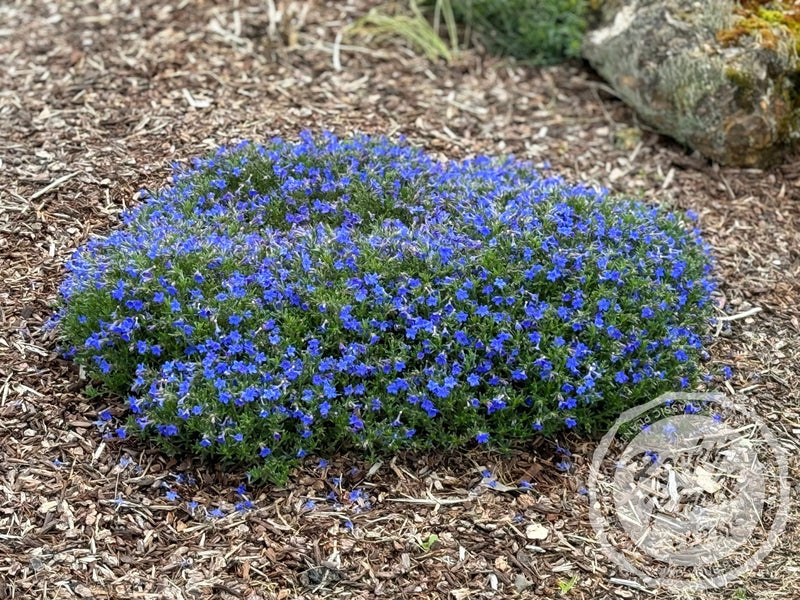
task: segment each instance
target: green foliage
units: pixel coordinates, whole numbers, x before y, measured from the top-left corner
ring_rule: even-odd
[[[579,57],[583,34],[586,24],[585,18],[587,7],[586,0],[449,0],[456,18],[475,30],[490,51],[538,64],[552,64]]]
[[[419,545],[423,552],[430,552],[433,546],[439,539],[438,535],[434,534],[430,534],[425,541],[419,541]]]
[[[569,581],[559,580],[557,581],[558,587],[559,585],[561,595],[564,595],[571,591],[577,582],[579,576],[575,575],[568,580]]]
[[[117,433],[155,439],[167,453],[195,453],[224,466],[247,466],[255,478],[282,481],[304,455],[350,449],[369,456],[411,448],[450,448],[478,443],[500,446],[573,427],[592,434],[603,430],[626,408],[694,383],[702,373],[697,364],[711,313],[710,295],[714,287],[708,250],[686,220],[667,211],[538,173],[527,163],[483,157],[445,164],[408,145],[364,137],[302,136],[298,144],[276,139],[265,145],[243,143],[176,171],[172,184],[126,215],[124,227],[81,248],[69,262],[58,319],[65,354],[83,366],[99,387],[128,399],[129,423]]]

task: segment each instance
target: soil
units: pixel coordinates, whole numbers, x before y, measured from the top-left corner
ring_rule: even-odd
[[[246,488],[253,510],[236,511],[243,475],[164,456],[137,440],[106,440],[95,422],[103,409],[122,415],[121,402],[96,393],[76,368],[56,355],[54,333],[44,331],[67,259],[78,245],[117,226],[119,212],[137,201],[139,189],[168,185],[169,165],[242,138],[296,137],[300,130],[399,134],[444,158],[509,153],[550,166],[565,177],[696,213],[718,263],[721,314],[750,316],[728,320],[709,344],[712,365],[731,365],[734,375],[722,388],[737,394],[769,424],[789,453],[793,506],[781,543],[754,571],[728,587],[692,598],[795,598],[800,581],[796,501],[800,420],[800,157],[790,156],[773,170],[719,168],[646,128],[583,64],[536,69],[466,49],[449,64],[418,57],[404,43],[351,36],[345,29],[373,6],[364,1],[330,2],[96,0],[13,0],[0,4],[0,254],[0,488],[0,598],[193,598],[673,598],[671,590],[643,588],[604,557],[589,522],[585,488],[595,443],[568,439],[571,467],[563,473],[554,441],[541,440],[506,456],[475,450],[454,454],[403,455],[374,466],[351,456],[330,457],[326,468],[313,459],[284,487]],[[518,489],[522,478],[533,482],[530,491]],[[206,515],[219,506],[226,517]]]

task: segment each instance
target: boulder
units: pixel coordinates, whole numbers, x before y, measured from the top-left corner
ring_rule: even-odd
[[[762,0],[695,0],[594,0],[598,7],[583,42],[582,55],[609,83],[620,97],[634,108],[644,122],[724,165],[762,167],[778,161],[783,153],[800,135],[800,63],[798,56],[800,33],[800,9],[792,10],[794,3],[787,0],[769,3]]]

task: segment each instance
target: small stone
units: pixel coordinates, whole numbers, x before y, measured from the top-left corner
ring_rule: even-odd
[[[531,540],[543,540],[547,538],[549,533],[548,529],[539,523],[532,523],[526,527],[525,533],[527,538]]]
[[[93,598],[94,596],[93,592],[86,586],[82,584],[77,584],[74,588],[74,592],[79,596],[83,598]]]
[[[521,574],[517,574],[514,580],[514,584],[517,590],[521,592],[531,587],[532,583],[525,576]]]
[[[701,466],[697,466],[694,473],[696,482],[702,489],[708,493],[713,494],[717,492],[721,489],[721,485],[717,482],[712,473],[706,470]]]
[[[344,573],[333,565],[327,564],[321,564],[307,570],[301,574],[301,580],[306,585],[319,585],[335,583],[344,578]]]
[[[493,573],[491,573],[488,578],[489,586],[490,586],[492,590],[497,591],[498,589],[498,584],[499,584],[497,576]]]

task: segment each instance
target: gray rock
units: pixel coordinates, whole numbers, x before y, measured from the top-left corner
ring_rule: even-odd
[[[524,591],[532,586],[532,582],[529,581],[525,576],[521,574],[516,574],[514,582],[515,586],[518,592]]]
[[[584,39],[583,56],[610,84],[622,99],[632,106],[644,122],[722,164],[740,166],[765,166],[780,159],[781,155],[800,135],[800,62],[797,55],[798,41],[786,23],[775,23],[775,13],[748,14],[734,0],[600,0],[601,6]],[[796,30],[800,32],[800,14]]]

